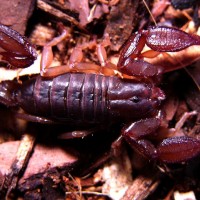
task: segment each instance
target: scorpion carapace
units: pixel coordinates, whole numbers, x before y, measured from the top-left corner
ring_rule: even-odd
[[[16,85],[15,90],[13,87],[13,82],[8,82],[4,83],[7,85],[0,84],[1,91],[0,96],[0,101],[5,103],[5,99],[9,100],[9,105],[17,105],[23,108],[27,113],[56,120],[95,123],[104,122],[107,120],[115,120],[130,121],[134,119],[142,118],[154,115],[161,102],[165,97],[162,91],[157,87],[150,83],[146,83],[133,80],[127,80],[116,77],[103,76],[96,74],[74,73],[68,73],[56,77],[52,79],[48,79],[38,76],[28,81],[21,85]],[[9,92],[9,83],[10,83],[11,90]]]
[[[161,125],[162,115],[159,108],[161,103],[165,98],[164,93],[156,85],[153,81],[158,80],[157,77],[163,72],[162,67],[158,67],[146,62],[142,58],[146,55],[152,57],[161,52],[178,51],[192,45],[200,45],[200,37],[191,35],[177,29],[166,27],[155,27],[145,31],[141,31],[130,37],[130,38],[124,46],[120,55],[118,66],[113,68],[114,73],[117,69],[121,72],[133,76],[137,76],[137,78],[122,79],[116,76],[108,76],[96,74],[78,73],[71,73],[69,65],[66,70],[64,65],[55,72],[53,68],[50,74],[55,77],[46,77],[38,76],[27,81],[24,81],[22,85],[11,82],[2,82],[0,85],[0,102],[9,106],[18,106],[23,108],[27,113],[24,117],[25,120],[30,120],[45,123],[47,119],[51,122],[66,122],[70,121],[81,122],[98,123],[110,121],[116,122],[116,120],[128,124],[121,130],[122,136],[131,146],[149,159],[167,163],[179,163],[200,155],[200,141],[195,138],[183,135],[178,137],[170,138],[165,139],[166,135],[162,137],[162,141],[156,141],[157,147],[147,138],[158,133]],[[1,26],[0,31],[3,41],[0,45],[7,51],[4,57],[8,62],[13,60],[17,62],[16,55],[22,58],[25,56],[27,61],[33,62],[35,55],[31,49],[35,49],[34,48],[24,37],[14,33],[14,38],[11,30]],[[64,31],[63,37],[55,39],[47,44],[44,66],[48,66],[50,59],[47,55],[52,55],[50,48],[67,35]],[[87,63],[77,65],[76,60],[69,64],[79,72],[87,67]],[[97,69],[106,68],[106,61],[102,52],[100,54],[102,65],[97,67],[92,64],[92,69]],[[141,53],[145,44],[154,49],[146,53]],[[13,62],[14,66],[18,68],[18,63]],[[18,43],[12,47],[11,42]],[[103,44],[99,50],[104,48]],[[62,73],[58,73],[61,68]],[[29,47],[27,52],[26,46]],[[163,39],[166,42],[162,43]],[[45,72],[47,70],[42,68]],[[167,127],[161,127],[168,129]]]

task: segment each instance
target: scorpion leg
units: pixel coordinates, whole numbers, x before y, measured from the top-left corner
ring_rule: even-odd
[[[130,125],[122,130],[122,135],[129,144],[136,150],[144,156],[148,158],[150,160],[157,160],[166,163],[178,163],[189,160],[190,159],[199,155],[200,153],[200,141],[194,138],[185,136],[176,137],[164,139],[161,143],[161,144],[156,147],[148,140],[144,138],[151,135],[156,132],[160,125],[160,119],[154,118],[148,118],[150,119],[141,120],[137,122],[135,122]]]
[[[40,72],[41,76],[48,77],[52,77],[60,75],[66,73],[74,71],[77,71],[81,72],[86,70],[93,71],[98,71],[100,70],[100,66],[91,63],[82,63],[83,55],[82,49],[88,48],[88,44],[89,46],[94,46],[96,42],[91,40],[90,44],[87,43],[87,47],[85,44],[79,45],[76,46],[72,52],[69,60],[69,64],[68,65],[64,65],[53,67],[50,68],[50,64],[52,63],[53,57],[52,47],[56,45],[65,39],[69,37],[69,32],[67,29],[66,30],[62,24],[59,24],[60,32],[61,30],[61,35],[55,38],[44,46],[42,54],[41,65],[41,70]]]
[[[69,60],[69,69],[70,67],[71,71],[86,72],[95,73],[99,74],[101,70],[101,66],[96,64],[87,62],[83,62],[83,56],[84,58],[83,51],[85,49],[92,49],[96,47],[97,45],[95,40],[92,40],[92,41],[85,43],[77,45],[73,50]]]
[[[54,69],[49,68],[50,64],[52,63],[53,57],[52,47],[57,45],[59,43],[65,39],[70,36],[69,31],[66,29],[64,27],[60,22],[58,25],[59,30],[60,28],[61,33],[60,35],[49,42],[43,47],[42,56],[40,67],[41,67],[40,72],[41,76],[56,76],[60,70],[56,68],[58,67],[52,68]]]
[[[98,43],[94,40],[88,43],[77,46],[72,53],[70,58],[69,63],[70,68],[74,69],[78,71],[94,73],[106,75],[110,76],[116,74],[117,69],[116,65],[115,65],[108,61],[107,56],[107,54],[105,48],[110,45],[110,39],[108,34],[106,34],[103,39],[101,43],[97,44]],[[92,47],[96,47],[97,56],[101,66],[91,63],[82,62],[83,55],[82,50],[88,48],[94,48]]]
[[[102,74],[110,76],[115,74],[118,73],[116,65],[115,65],[108,61],[107,56],[106,50],[105,48],[111,44],[109,34],[105,34],[103,41],[99,44],[97,46],[97,53],[98,59],[101,65],[101,68],[100,69]]]
[[[92,72],[99,73],[100,71],[100,66],[92,63],[86,63],[82,62],[83,56],[83,52],[81,51],[85,48],[84,45],[77,45],[73,50],[70,57],[68,64],[54,67],[49,68],[49,66],[52,60],[53,55],[52,52],[51,47],[44,47],[45,51],[43,51],[42,58],[41,70],[40,72],[41,76],[46,77],[52,77],[60,75],[65,73],[72,72]],[[43,61],[43,56],[46,59],[44,60]],[[90,42],[93,43],[93,41]],[[46,64],[49,63],[48,65]]]
[[[48,118],[37,116],[25,113],[15,113],[15,116],[20,119],[33,122],[45,124],[54,124],[57,122]]]
[[[53,59],[53,57],[52,46],[56,45],[67,37],[68,37],[68,32],[62,25],[61,27],[62,32],[61,35],[55,38],[51,41],[45,45],[42,53],[41,68],[41,73],[40,71],[41,76],[50,77],[57,76],[65,73],[72,72],[84,72],[97,73],[101,73],[105,75],[111,75],[115,74],[115,70],[117,70],[116,66],[111,64],[112,63],[107,62],[107,58],[105,48],[107,46],[110,44],[109,36],[105,37],[102,43],[97,45],[95,40],[93,40],[85,44],[80,44],[75,47],[72,52],[69,61],[67,65],[63,65],[50,68],[49,67]],[[101,66],[91,63],[82,62],[83,58],[83,50],[87,48],[93,48],[96,47],[97,49],[97,55],[99,60],[101,64]]]
[[[30,66],[34,61],[36,59],[37,55],[36,51],[34,47],[25,37],[21,35],[17,32],[8,27],[1,24],[0,25],[0,46],[4,51],[2,52],[1,50],[0,54],[2,57],[2,59],[6,61],[11,65],[16,68],[22,68]]]

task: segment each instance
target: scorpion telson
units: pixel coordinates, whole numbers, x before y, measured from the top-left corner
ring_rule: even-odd
[[[114,76],[108,76],[96,74],[78,73],[71,73],[68,67],[65,73],[58,75],[58,71],[52,73],[54,77],[46,77],[38,76],[26,81],[21,85],[8,81],[0,83],[0,102],[8,106],[18,106],[24,109],[27,114],[31,114],[32,118],[24,117],[25,120],[31,120],[39,122],[44,122],[49,119],[50,121],[100,123],[107,120],[118,120],[127,124],[122,130],[122,137],[135,149],[151,160],[151,159],[167,163],[177,163],[188,160],[200,154],[200,141],[192,137],[184,136],[164,139],[160,145],[154,146],[146,137],[156,132],[161,124],[161,119],[158,114],[160,109],[160,104],[165,98],[163,91],[153,81],[164,72],[161,65],[158,67],[146,62],[142,59],[144,56],[153,57],[157,55],[161,52],[175,51],[179,51],[193,45],[200,45],[200,37],[196,35],[191,35],[174,28],[162,27],[149,28],[147,31],[141,31],[131,36],[127,42],[123,47],[119,60],[118,65],[114,70],[118,69],[122,73],[138,77],[135,79],[124,79]],[[30,43],[16,32],[2,25],[0,26],[1,42],[0,46],[6,51],[1,54],[4,60],[17,67],[21,64],[24,68],[28,63],[32,63],[36,56],[34,48]],[[78,70],[84,68],[80,63],[70,63]],[[51,45],[57,45],[55,41],[48,43],[48,48],[45,48],[45,52],[51,49]],[[142,53],[143,48],[145,44],[153,50]],[[23,59],[22,63],[18,63],[16,54]],[[105,68],[107,64],[100,55]],[[101,67],[94,65],[92,69],[98,69]],[[40,120],[36,121],[38,116],[45,121]],[[16,43],[13,50],[12,42]],[[44,58],[50,63],[48,57]]]

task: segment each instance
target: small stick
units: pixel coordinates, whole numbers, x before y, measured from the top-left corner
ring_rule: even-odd
[[[13,162],[7,175],[5,176],[4,181],[0,189],[1,193],[1,198],[3,194],[6,198],[4,199],[8,199],[12,192],[16,187],[21,174],[24,170],[27,164],[33,149],[35,142],[36,137],[27,133],[28,134],[24,134],[19,145],[15,160]]]

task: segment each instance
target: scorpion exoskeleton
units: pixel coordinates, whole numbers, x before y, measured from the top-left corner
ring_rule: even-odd
[[[122,136],[132,147],[140,152],[149,159],[155,159],[162,162],[169,163],[177,163],[188,160],[200,154],[200,141],[195,138],[186,136],[182,136],[164,139],[156,148],[152,143],[145,138],[156,132],[161,123],[162,118],[159,116],[160,106],[165,97],[164,93],[157,85],[158,78],[165,70],[160,66],[158,67],[142,60],[144,56],[152,57],[161,52],[175,51],[179,51],[193,45],[200,45],[200,37],[196,35],[191,35],[179,30],[175,28],[163,27],[152,27],[145,31],[140,31],[131,36],[122,49],[117,67],[119,73],[122,73],[137,77],[136,79],[125,79],[115,76],[106,76],[98,73],[94,74],[80,73],[83,68],[80,63],[72,66],[80,72],[71,73],[69,67],[66,67],[66,73],[59,75],[53,68],[50,75],[55,77],[47,77],[37,76],[21,84],[19,84],[7,81],[0,84],[0,102],[8,106],[19,106],[28,114],[24,115],[24,119],[42,123],[53,122],[77,122],[93,124],[114,120],[128,124],[122,130]],[[0,53],[3,57],[3,59],[15,67],[25,67],[33,62],[36,57],[35,49],[27,40],[16,32],[0,24],[0,45],[5,51]],[[52,46],[59,42],[54,40],[45,47],[47,55]],[[141,53],[145,44],[153,50],[146,53]],[[48,59],[48,55],[42,67],[43,69],[42,75],[45,76],[48,69],[44,69]],[[63,32],[62,37],[65,38],[66,32]],[[99,48],[104,48],[100,45]]]

